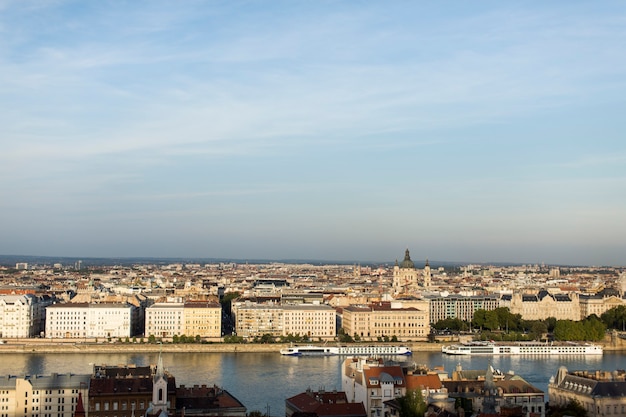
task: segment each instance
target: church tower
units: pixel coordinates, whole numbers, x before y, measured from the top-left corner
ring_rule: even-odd
[[[168,396],[168,378],[165,372],[163,364],[162,356],[160,351],[155,372],[153,378],[153,387],[152,400],[146,412],[147,416],[167,417],[169,405]]]
[[[406,249],[404,259],[399,265],[396,259],[396,261],[393,272],[393,288],[395,293],[407,292],[413,290],[417,285],[417,271],[412,260],[411,261],[409,249]]]
[[[431,284],[431,270],[428,259],[426,259],[423,274],[423,286],[426,288],[430,288]]]

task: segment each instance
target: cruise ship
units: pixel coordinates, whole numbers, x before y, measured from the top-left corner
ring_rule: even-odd
[[[357,346],[324,346],[309,345],[305,346],[293,346],[279,350],[282,355],[293,356],[322,356],[345,355],[362,355],[375,356],[398,355],[412,355],[411,349],[405,346],[389,346],[383,345]]]
[[[484,342],[468,342],[466,343],[450,345],[442,347],[442,352],[451,355],[603,355],[603,347],[593,344],[568,342],[564,343],[556,343],[518,342],[506,343]]]

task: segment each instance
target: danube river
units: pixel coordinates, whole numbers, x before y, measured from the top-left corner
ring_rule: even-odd
[[[277,353],[163,353],[164,366],[175,376],[177,385],[191,385],[198,384],[217,385],[229,391],[245,405],[249,411],[256,410],[276,416],[285,416],[284,399],[308,389],[342,390],[340,371],[343,357],[285,357]],[[486,369],[489,363],[504,372],[511,370],[547,393],[548,380],[562,364],[571,370],[588,370],[601,369],[605,370],[626,369],[626,354],[607,352],[602,356],[552,357],[461,357],[444,355],[438,352],[414,352],[413,356],[400,359],[431,367],[442,366],[450,375],[458,363],[465,369]],[[60,373],[91,373],[94,364],[118,365],[123,364],[149,365],[157,362],[158,354],[139,354],[135,353],[113,354],[69,354],[65,353],[47,354],[24,354],[2,353],[0,357],[0,375],[25,375]]]

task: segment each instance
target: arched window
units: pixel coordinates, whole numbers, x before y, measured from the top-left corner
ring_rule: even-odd
[[[158,391],[158,401],[161,402],[163,401],[163,390],[161,387]]]

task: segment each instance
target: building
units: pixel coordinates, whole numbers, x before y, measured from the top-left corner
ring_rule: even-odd
[[[103,303],[98,304],[78,303],[61,303],[51,305],[46,308],[46,329],[45,334],[47,338],[125,338],[133,336],[132,329],[136,327],[135,323],[136,319],[135,310],[131,304]]]
[[[313,304],[300,304],[296,305],[290,305],[282,306],[283,314],[283,336],[291,335],[305,335],[310,339],[332,340],[336,335],[336,313],[335,309],[327,305]]]
[[[175,378],[164,369],[160,354],[157,366],[143,366],[137,367],[133,365],[121,366],[94,366],[94,371],[89,383],[87,414],[91,417],[123,417],[153,415],[157,415],[161,412],[171,415],[175,415],[176,401],[176,391]]]
[[[52,304],[53,299],[47,296],[38,296],[30,294],[22,295],[0,295],[0,337],[7,338],[22,338],[39,337],[45,329],[46,307]]]
[[[78,406],[79,395],[87,393],[90,375],[66,374],[54,373],[50,375],[0,376],[0,417],[29,417],[33,416],[48,417],[72,417]]]
[[[216,386],[209,386],[205,385],[189,387],[182,385],[176,389],[176,416],[204,417],[246,417],[247,413],[246,407],[237,399],[227,391]]]
[[[315,392],[308,388],[305,392],[289,398],[285,400],[285,417],[300,416],[304,415],[314,417],[368,417],[364,405],[360,402],[354,403],[348,402],[347,397],[345,392],[335,391],[330,392],[323,390]]]
[[[626,415],[626,372],[622,370],[616,371],[575,371],[569,372],[566,367],[560,367],[556,375],[551,378],[548,385],[549,401],[551,405],[566,406],[570,401],[575,400],[586,410],[588,417],[613,416]]]
[[[576,321],[581,320],[581,310],[579,301],[579,297],[577,293],[562,294],[553,294],[545,290],[541,290],[536,293],[522,293],[516,292],[510,295],[503,295],[500,306],[509,308],[511,314],[520,314],[523,320],[544,320],[550,317],[556,318],[558,320],[571,320]]]
[[[506,410],[515,410],[514,414],[518,412],[527,417],[545,417],[545,403],[544,392],[533,386],[521,377],[510,372],[505,374],[489,366],[486,370],[463,370],[460,363],[449,379],[445,379],[441,382],[447,390],[449,397],[457,399],[467,413],[478,413],[510,415]]]
[[[245,338],[252,338],[268,334],[274,337],[278,337],[284,335],[283,322],[283,307],[278,305],[271,305],[246,303],[242,305],[233,305],[233,314],[235,318],[235,329],[236,335]]]
[[[233,305],[233,313],[235,317],[235,327],[237,335],[246,338],[252,338],[269,334],[274,337],[293,335],[306,336],[311,339],[332,340],[336,335],[336,312],[331,306],[319,304],[296,304],[292,305],[256,304],[245,302],[246,303]]]
[[[419,310],[413,307],[402,307],[402,302],[381,302],[368,305],[352,305],[344,308],[342,314],[342,326],[345,334],[367,340],[382,340],[395,338],[400,341],[423,340],[427,338],[430,330],[428,311]]]
[[[342,389],[345,393],[348,402],[357,403],[361,402],[365,407],[368,416],[390,416],[391,410],[387,401],[406,395],[406,381],[402,368],[397,365],[388,366],[377,360],[369,360],[357,358],[348,358],[343,362],[342,377]]]
[[[155,303],[146,309],[146,313],[145,336],[154,336],[160,338],[171,338],[174,336],[179,336],[185,334],[184,307],[184,303]]]
[[[200,336],[201,338],[220,342],[222,334],[221,326],[222,316],[222,309],[220,303],[201,301],[189,301],[184,303],[183,308],[183,315],[184,319],[183,334],[189,336]]]
[[[429,301],[430,323],[434,324],[441,320],[451,318],[471,322],[474,316],[475,311],[480,309],[489,311],[497,309],[500,305],[500,299],[496,296],[472,296],[450,295],[448,296],[426,297]]]
[[[400,263],[396,260],[393,270],[393,282],[392,287],[395,294],[405,293],[409,294],[420,288],[430,288],[431,284],[431,273],[428,261],[426,261],[424,271],[420,271],[416,269],[414,263],[410,257],[409,249],[406,249],[404,260]]]
[[[616,294],[606,294],[606,290],[594,295],[579,294],[580,314],[580,320],[581,320],[593,314],[599,317],[606,312],[611,309],[626,305],[625,300]]]

